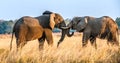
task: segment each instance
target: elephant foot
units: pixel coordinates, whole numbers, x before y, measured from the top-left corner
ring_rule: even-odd
[[[87,47],[87,44],[86,43],[82,43],[82,47]]]

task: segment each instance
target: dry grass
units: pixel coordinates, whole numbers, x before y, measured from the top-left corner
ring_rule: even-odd
[[[54,36],[54,45],[53,47],[49,47],[47,43],[45,41],[44,50],[40,51],[38,49],[38,44],[37,40],[34,40],[27,43],[21,51],[17,52],[15,51],[16,49],[15,39],[14,38],[13,45],[13,49],[10,53],[9,48],[9,46],[11,38],[11,36],[9,35],[1,35],[0,40],[0,63],[120,63],[120,48],[115,46],[109,46],[106,44],[106,40],[97,39],[97,44],[98,48],[96,49],[89,44],[88,44],[86,48],[82,48],[81,43],[82,43],[81,38],[82,40],[82,34],[80,34],[76,33],[75,36],[68,38],[70,37],[66,37],[64,41],[62,42],[64,43],[61,43],[59,48],[56,47],[57,43],[58,39],[59,41],[60,35],[61,34],[53,34]]]

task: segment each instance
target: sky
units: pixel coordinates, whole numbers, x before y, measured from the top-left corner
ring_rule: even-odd
[[[91,16],[95,17],[108,16],[112,17],[114,20],[116,17],[120,17],[120,0],[0,0],[0,19],[7,20],[13,20],[18,19],[23,16],[30,16],[34,17],[42,15],[42,13],[46,10],[52,11],[53,12],[58,13],[62,15],[64,19],[69,18],[71,19],[76,16]]]

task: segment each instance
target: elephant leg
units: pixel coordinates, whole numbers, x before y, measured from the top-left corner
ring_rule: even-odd
[[[39,43],[39,50],[42,50],[44,46],[45,38],[45,33],[43,33],[42,37],[38,39]]]
[[[62,29],[62,34],[60,39],[57,44],[57,48],[60,44],[61,42],[62,44],[63,39],[64,41],[65,35],[67,30]],[[72,35],[74,34],[73,32]],[[69,34],[69,31],[68,32]]]
[[[119,46],[119,37],[118,33],[114,31],[114,32],[111,33],[113,37],[112,37],[114,44],[115,45]]]
[[[107,43],[110,47],[110,45],[114,45],[114,42],[112,33],[110,32],[108,35]]]
[[[20,26],[20,27],[15,33],[17,40],[16,39],[17,45],[17,49],[20,49],[27,43],[26,38],[28,37],[26,37],[28,30],[27,26],[23,24],[21,25]]]
[[[87,44],[90,36],[90,33],[85,33],[87,32],[83,33],[82,44],[83,47],[86,47]]]
[[[21,50],[23,46],[28,42],[26,41],[21,39],[17,39],[16,41],[17,45],[17,51]]]
[[[22,34],[24,33],[19,33],[19,34],[16,41],[17,45],[17,50],[22,49],[23,46],[27,43],[26,38],[26,33]]]
[[[53,41],[52,30],[48,29],[43,30],[45,31],[45,36],[47,41],[50,46],[51,46],[53,45]]]
[[[91,45],[95,47],[95,49],[97,49],[96,38],[92,37],[91,36],[90,41]]]
[[[16,39],[17,51],[20,49],[20,42],[18,38]]]

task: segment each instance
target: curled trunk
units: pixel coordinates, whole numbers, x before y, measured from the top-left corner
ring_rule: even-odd
[[[74,32],[70,33],[70,29],[62,29],[62,34],[60,39],[57,45],[58,47],[59,45],[59,44],[64,40],[66,33],[68,37],[70,37],[74,35]]]
[[[60,39],[57,45],[58,47],[59,45],[59,44],[64,40],[66,33],[68,37],[70,37],[74,35],[74,32],[72,32],[71,34],[70,29],[72,25],[70,23],[70,26],[66,26],[65,22],[62,22],[60,25],[60,29],[62,29],[62,34]]]
[[[66,29],[66,33],[68,37],[70,37],[74,35],[74,32],[71,32],[70,29],[73,29],[73,21],[72,21],[66,26],[69,28]]]
[[[70,28],[68,29],[67,29],[66,33],[68,37],[70,37],[74,35],[74,32],[70,32]]]

